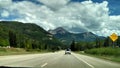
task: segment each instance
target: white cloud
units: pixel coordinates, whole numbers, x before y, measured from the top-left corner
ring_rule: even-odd
[[[111,34],[112,32],[116,32],[119,33],[120,31],[120,23],[119,25],[120,20],[120,16],[110,16],[109,13],[108,2],[106,1],[101,2],[103,3],[93,3],[92,1],[74,2],[70,2],[70,0],[37,0],[40,2],[44,4],[45,5],[41,5],[33,3],[29,1],[27,1],[15,2],[11,4],[11,0],[10,2],[8,1],[9,6],[4,6],[5,9],[9,10],[10,15],[11,14],[19,16],[20,17],[14,20],[25,22],[23,23],[35,23],[42,27],[46,30],[53,29],[61,26],[72,32],[80,32],[91,31],[96,34],[101,35],[107,36]],[[14,14],[13,14],[14,12],[15,11],[18,13]],[[4,1],[2,0],[0,0],[0,1]],[[8,14],[4,15],[7,16],[7,15]]]
[[[1,13],[1,17],[8,17],[9,16],[9,12],[5,10]]]
[[[65,6],[70,0],[37,0],[40,2],[44,4],[48,7],[54,10],[57,10]]]
[[[116,29],[120,30],[120,15],[116,16],[110,16],[108,25],[110,29],[115,29],[118,30]]]
[[[0,0],[0,9],[1,7],[10,6],[8,5],[12,4],[12,0]]]

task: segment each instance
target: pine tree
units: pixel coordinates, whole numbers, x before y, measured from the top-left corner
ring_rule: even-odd
[[[109,37],[107,37],[104,42],[104,47],[106,47],[110,46],[109,41]]]
[[[11,31],[9,31],[9,42],[11,47],[17,47],[17,43],[16,34]]]
[[[74,51],[75,51],[75,41],[73,40],[70,46],[71,50]]]
[[[97,36],[96,39],[96,46],[94,47],[99,48],[100,46],[100,40]]]
[[[118,38],[116,42],[117,47],[120,47],[120,39]]]

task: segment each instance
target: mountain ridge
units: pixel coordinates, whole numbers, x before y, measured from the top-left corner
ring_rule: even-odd
[[[20,47],[24,47],[23,44],[25,44],[28,48],[33,47],[34,49],[36,45],[37,48],[42,48],[46,47],[44,48],[50,47],[48,48],[52,47],[50,48],[54,47],[52,48],[56,47],[55,48],[58,46],[61,46],[61,42],[54,37],[49,33],[39,26],[35,24],[31,23],[25,23],[14,21],[0,21],[0,28],[1,26],[0,33],[0,46],[7,46],[11,45],[9,43],[9,32],[13,32],[11,33],[14,34],[16,36],[17,40],[17,45],[15,46]],[[29,47],[27,46],[30,45]]]
[[[50,33],[54,35],[53,36],[59,39],[60,41],[65,43],[68,44],[73,40],[77,41],[75,42],[84,41],[88,41],[86,42],[94,41],[97,39],[95,38],[104,39],[104,37],[102,36],[95,35],[94,33],[90,32],[76,33],[72,33],[68,31],[61,27],[60,27],[57,28],[53,30],[49,30],[48,32]],[[60,28],[61,30],[60,31],[62,32],[55,31],[58,30]],[[53,33],[50,32],[55,32]],[[64,32],[64,33],[63,34],[63,32]]]

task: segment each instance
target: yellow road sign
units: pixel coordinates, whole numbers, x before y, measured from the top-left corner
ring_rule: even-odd
[[[114,34],[110,35],[110,37],[113,42],[117,40],[118,38],[117,34],[113,33]]]

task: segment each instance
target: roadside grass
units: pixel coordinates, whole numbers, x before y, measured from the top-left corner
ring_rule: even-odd
[[[27,54],[31,54],[42,53],[46,53],[50,51],[46,50],[27,50],[20,48],[0,48],[0,56],[7,55],[14,55]]]
[[[120,57],[120,48],[114,48],[108,47],[106,48],[97,48],[86,50],[85,49],[85,53],[96,55],[107,56],[111,56]]]
[[[87,55],[90,56],[104,59],[116,62],[120,63],[120,48],[113,48],[107,47],[109,48],[98,48],[86,50],[84,52],[82,51],[83,52],[80,51],[76,53]]]

